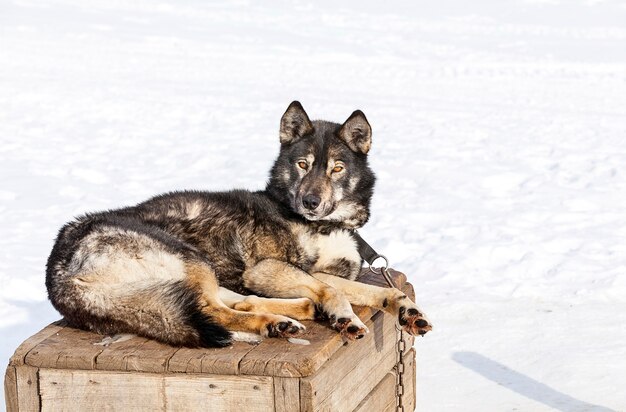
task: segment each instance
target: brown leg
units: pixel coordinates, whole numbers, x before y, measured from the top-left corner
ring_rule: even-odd
[[[319,272],[311,274],[317,279],[335,288],[343,293],[353,305],[367,306],[386,311],[397,317],[404,330],[413,335],[423,335],[432,329],[432,326],[421,310],[400,290],[393,288],[384,288],[349,280],[336,276]]]
[[[316,279],[307,273],[287,263],[272,259],[265,259],[243,273],[244,286],[257,293],[278,298],[308,298],[321,307],[324,312],[328,314],[331,321],[331,325],[349,339],[360,339],[369,331],[363,323],[354,313],[349,301],[343,294],[327,284]]]
[[[228,307],[219,297],[219,288],[216,278],[212,269],[203,263],[194,262],[185,264],[187,280],[200,293],[202,310],[219,324],[231,331],[239,331],[255,333],[265,337],[292,337],[297,336],[304,332],[306,328],[298,322],[285,316],[268,313],[253,313],[236,310]]]

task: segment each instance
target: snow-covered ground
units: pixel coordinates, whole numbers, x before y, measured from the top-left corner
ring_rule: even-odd
[[[159,192],[187,188],[214,190],[236,187],[261,188],[278,147],[277,122],[290,101],[300,99],[312,117],[343,121],[356,107],[365,111],[374,129],[372,164],[379,177],[371,221],[361,232],[416,284],[417,299],[436,326],[434,331],[416,342],[418,357],[418,403],[420,411],[626,411],[626,5],[625,1],[572,0],[392,2],[334,1],[251,2],[81,0],[3,1],[0,7],[0,358],[4,363],[19,342],[58,316],[45,298],[44,265],[57,229],[75,214],[132,204]]]

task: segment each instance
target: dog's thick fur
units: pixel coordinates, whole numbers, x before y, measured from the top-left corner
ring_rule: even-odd
[[[133,333],[175,345],[208,347],[229,345],[232,331],[250,332],[271,337],[289,337],[299,335],[305,329],[297,320],[312,319],[316,313],[326,313],[333,327],[350,339],[359,339],[368,329],[352,311],[351,304],[372,306],[392,312],[409,333],[423,334],[432,328],[414,304],[398,290],[365,285],[354,281],[362,263],[351,231],[366,223],[375,178],[366,161],[371,142],[371,128],[362,112],[355,111],[343,125],[324,121],[311,121],[299,102],[293,102],[282,117],[280,128],[281,148],[265,191],[253,192],[241,190],[217,193],[189,191],[161,195],[133,207],[84,215],[61,229],[47,264],[46,286],[52,303],[71,325],[104,334]]]

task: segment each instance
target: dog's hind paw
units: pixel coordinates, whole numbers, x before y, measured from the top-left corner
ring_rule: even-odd
[[[330,317],[331,325],[334,329],[338,331],[343,337],[349,340],[354,340],[363,338],[369,331],[365,324],[362,323],[358,318],[354,318],[342,317],[338,318],[333,315]]]
[[[285,317],[281,316],[277,316],[276,318],[267,323],[265,327],[264,336],[271,337],[285,338],[289,338],[296,337],[302,335],[306,331],[306,327],[298,322],[292,319]]]

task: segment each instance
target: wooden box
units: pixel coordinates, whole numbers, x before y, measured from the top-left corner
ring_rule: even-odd
[[[62,320],[51,324],[21,344],[10,360],[5,377],[6,404],[8,412],[19,411],[141,410],[202,411],[334,411],[355,411],[374,412],[395,410],[395,380],[394,367],[397,359],[395,319],[390,315],[367,308],[359,308],[355,310],[371,331],[361,340],[345,344],[339,335],[323,323],[305,322],[309,332],[302,337],[310,341],[310,345],[300,345],[277,339],[268,339],[257,345],[239,342],[228,348],[216,349],[194,349],[173,347],[139,337],[105,346],[95,345],[103,340],[103,336],[67,327]],[[412,348],[413,338],[406,335],[404,404],[407,412],[415,409],[415,353]],[[391,271],[396,281],[410,297],[414,290],[402,273]],[[364,271],[360,281],[385,286],[384,279]]]

